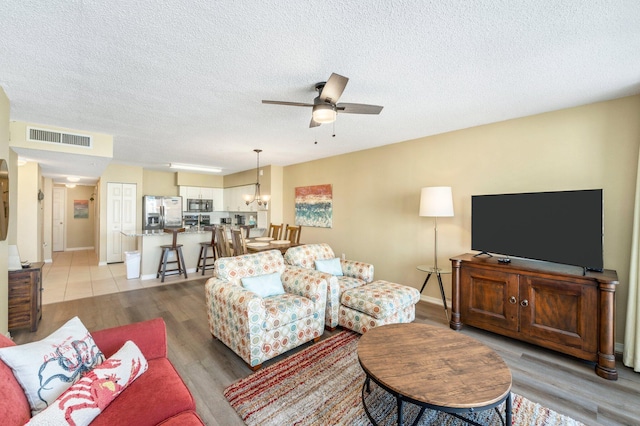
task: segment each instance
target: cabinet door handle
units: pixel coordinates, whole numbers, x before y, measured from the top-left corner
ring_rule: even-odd
[[[528,301],[529,300],[525,299],[521,301],[521,306],[523,307],[527,307],[528,305]]]
[[[509,302],[512,304],[516,304],[517,302],[517,301],[516,297],[512,296],[509,298]]]

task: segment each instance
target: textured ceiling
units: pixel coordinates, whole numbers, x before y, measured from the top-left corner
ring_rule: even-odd
[[[0,1],[0,83],[11,101],[11,119],[114,135],[114,162],[165,171],[169,162],[216,165],[226,174],[255,167],[254,147],[263,149],[261,164],[286,165],[488,123],[640,93],[640,0],[531,0],[381,1],[310,0],[213,1],[207,0],[127,1],[49,0],[45,1]],[[334,124],[309,129],[311,109],[261,104],[262,99],[313,102],[315,83],[326,80],[333,71],[350,78],[340,101],[384,105],[380,116],[341,114]],[[52,174],[53,167],[42,169]]]

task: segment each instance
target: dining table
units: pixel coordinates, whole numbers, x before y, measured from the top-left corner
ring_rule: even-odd
[[[248,252],[253,253],[270,250],[279,250],[283,254],[291,247],[302,245],[301,243],[293,243],[288,240],[276,240],[270,237],[258,237],[246,240],[246,245]]]

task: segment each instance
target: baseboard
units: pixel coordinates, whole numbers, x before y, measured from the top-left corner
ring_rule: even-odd
[[[71,251],[77,251],[90,250],[94,250],[94,247],[92,246],[90,247],[83,247],[69,248],[65,248],[64,252]]]
[[[53,263],[53,260],[51,259],[45,259],[44,262],[47,263]]]
[[[141,275],[139,279],[142,280],[156,279],[156,273],[152,273],[154,274]],[[196,268],[189,268],[186,270],[187,274],[187,275],[192,274],[196,274]],[[169,277],[169,275],[166,276]],[[176,274],[171,274],[174,275]]]
[[[420,300],[429,303],[435,304],[441,306],[443,306],[442,299],[440,298],[422,295],[421,294]],[[447,307],[450,308],[451,304],[449,300],[447,300]]]

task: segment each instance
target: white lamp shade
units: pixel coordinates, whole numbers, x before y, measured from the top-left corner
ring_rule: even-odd
[[[312,114],[313,120],[318,123],[330,123],[336,120],[336,112],[333,106],[329,104],[318,104],[313,106]]]
[[[421,193],[419,216],[432,217],[452,217],[454,214],[451,187],[425,187],[421,189]]]

